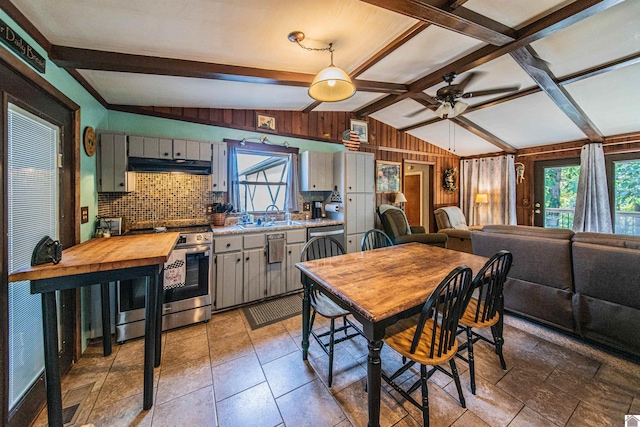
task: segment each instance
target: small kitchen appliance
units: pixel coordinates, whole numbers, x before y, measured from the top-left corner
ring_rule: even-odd
[[[312,219],[317,219],[322,218],[322,208],[323,202],[319,201],[316,201],[312,202]]]

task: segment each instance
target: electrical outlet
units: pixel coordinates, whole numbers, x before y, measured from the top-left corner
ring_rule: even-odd
[[[83,206],[85,207],[81,207],[81,224],[87,223],[89,220],[89,210],[88,206]]]
[[[206,207],[206,213],[208,214],[212,214],[213,212],[213,206],[212,204],[208,204]]]
[[[304,202],[303,205],[303,211],[310,211],[311,207],[311,203],[309,202]]]

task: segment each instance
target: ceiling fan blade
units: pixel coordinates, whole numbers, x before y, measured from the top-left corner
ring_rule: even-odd
[[[422,113],[427,110],[429,109],[425,107],[417,110],[411,113],[404,115],[405,118],[412,118]]]
[[[416,93],[411,95],[411,98],[417,98],[421,99],[434,106],[438,106],[440,103],[437,99],[423,92],[418,92]]]
[[[471,72],[467,74],[467,75],[463,80],[458,83],[454,85],[459,91],[464,92],[464,88],[472,81],[482,74],[478,72]]]
[[[485,90],[469,92],[462,94],[461,98],[468,98],[484,96],[512,92],[519,90],[520,86],[515,86],[509,87],[500,88]]]

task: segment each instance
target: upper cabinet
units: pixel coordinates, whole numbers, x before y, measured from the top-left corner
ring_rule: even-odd
[[[337,170],[335,175],[340,188],[344,188],[344,193],[375,193],[375,183],[374,158],[372,153],[356,152],[346,151],[348,152],[340,152],[335,155],[340,164],[340,168]]]
[[[128,192],[135,191],[135,172],[127,172],[127,139],[126,135],[119,134],[103,133],[100,137],[97,162],[98,174],[98,192]]]
[[[333,175],[333,153],[317,152],[306,151],[300,154],[301,170],[301,191],[332,191],[334,188]]]
[[[227,192],[227,186],[227,144],[222,142],[215,142],[210,144],[211,152],[209,159],[212,159],[211,184],[212,191],[217,192]]]

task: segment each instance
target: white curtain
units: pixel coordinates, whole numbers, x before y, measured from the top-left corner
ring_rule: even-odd
[[[573,232],[583,231],[603,233],[613,233],[610,208],[604,154],[601,142],[582,145],[580,171],[574,215]]]
[[[288,160],[289,166],[287,176],[287,189],[285,199],[285,210],[289,212],[298,212],[299,210],[298,202],[299,184],[298,161],[298,155],[291,153],[288,156]]]
[[[461,172],[460,177],[461,197],[460,206],[467,219],[468,225],[477,225],[498,224],[517,225],[515,194],[516,190],[515,179],[514,155],[506,155],[479,159],[461,160]],[[475,198],[477,193],[486,193],[488,197],[488,204],[483,204],[475,207]]]
[[[238,171],[238,155],[236,147],[229,147],[228,166],[228,174],[230,178],[228,193],[229,197],[229,201],[233,206],[235,212],[241,212],[242,210],[241,202],[240,197],[240,192]]]

